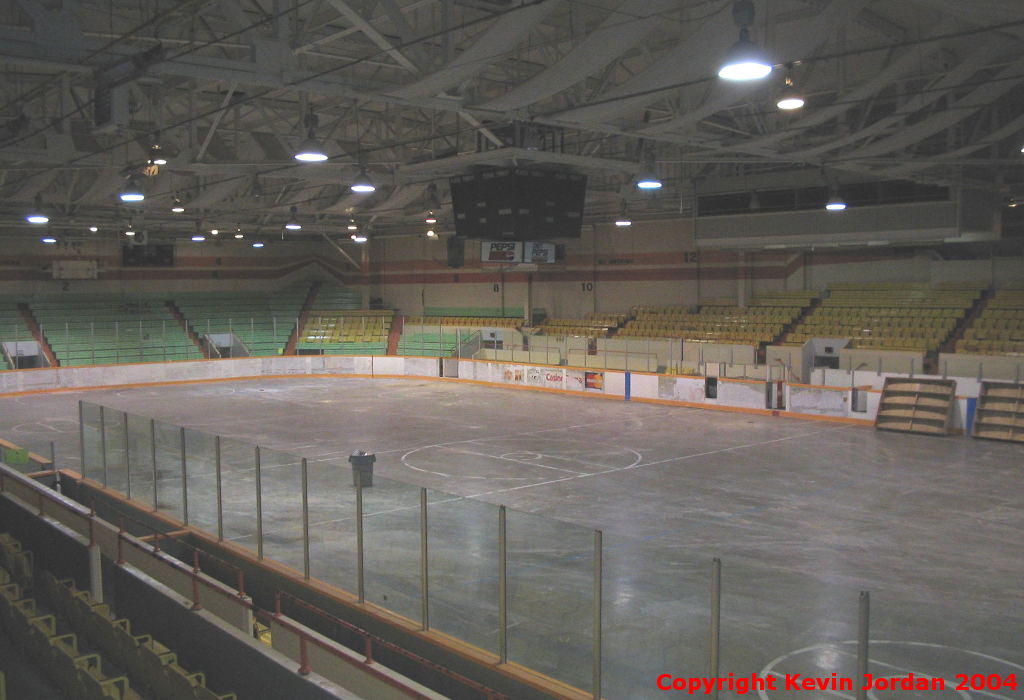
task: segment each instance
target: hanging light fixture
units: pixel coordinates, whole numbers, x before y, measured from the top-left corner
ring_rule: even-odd
[[[825,206],[825,209],[831,211],[841,211],[846,209],[847,205],[843,199],[840,196],[837,189],[833,189]]]
[[[349,224],[347,225],[347,229],[351,231],[354,231],[358,229],[358,226],[354,218],[351,218]]]
[[[38,225],[49,223],[49,217],[43,210],[41,198],[41,194],[37,193],[34,199],[34,209],[27,214],[25,218],[28,223]]]
[[[55,244],[57,241],[57,239],[52,237],[45,237],[41,239],[41,242],[45,244]]]
[[[356,177],[351,186],[351,190],[356,193],[371,193],[375,191],[376,187],[367,175],[365,166],[360,165],[360,174]]]
[[[129,177],[119,196],[120,200],[127,203],[141,202],[145,199],[145,195],[141,188],[136,184],[134,178]]]
[[[186,210],[180,199],[176,197],[172,206],[170,210],[174,213],[182,213]]]
[[[215,228],[213,228],[210,230],[210,234],[214,236],[218,235],[219,234],[219,230]]]
[[[630,219],[627,214],[627,205],[625,201],[624,201],[621,208],[621,212],[619,216],[615,221],[615,225],[619,227],[628,227],[632,225],[632,221]]]
[[[328,160],[328,155],[324,152],[324,148],[322,144],[315,136],[315,130],[318,125],[318,118],[315,113],[311,109],[304,119],[304,124],[307,128],[307,137],[300,145],[294,156],[296,160],[303,162],[322,162]]]
[[[126,236],[131,237],[136,235],[134,228],[133,221],[129,220],[128,226],[126,228],[124,232]]]
[[[368,239],[366,235],[362,234],[352,234],[351,239],[352,240],[357,243],[365,243]]]
[[[201,242],[206,240],[206,236],[199,234],[191,236],[191,240],[194,242]]]
[[[436,233],[433,229],[429,229],[426,233],[427,238],[434,238],[438,235]]]
[[[167,164],[166,158],[162,151],[161,146],[157,143],[151,146],[148,160],[149,164],[158,166]]]
[[[98,227],[94,226],[90,226],[89,229],[89,231],[95,233],[99,231]]]
[[[425,223],[429,224],[433,224],[437,223],[437,219],[433,211],[430,211],[428,215],[425,220]]]
[[[739,39],[729,51],[723,64],[718,73],[721,78],[734,81],[745,81],[763,79],[772,72],[773,68],[760,47],[750,38],[749,27],[754,22],[755,10],[752,0],[736,0],[733,6],[733,18],[736,25],[740,27]]]
[[[234,236],[235,239],[240,239],[244,238],[244,234],[240,233],[242,232],[237,232]]]
[[[777,107],[782,110],[794,110],[802,108],[805,104],[803,96],[796,90],[792,74],[793,63],[786,66],[787,70],[783,89],[777,102]]]
[[[297,206],[292,206],[290,210],[290,216],[289,220],[285,223],[285,229],[292,230],[300,230],[302,227],[300,223],[297,220],[296,216],[297,212]]]
[[[655,159],[652,152],[645,157],[644,165],[644,169],[638,177],[636,186],[641,189],[660,189],[663,185],[655,171]]]
[[[258,241],[252,243],[252,247],[258,249],[262,248],[264,247],[264,243]]]

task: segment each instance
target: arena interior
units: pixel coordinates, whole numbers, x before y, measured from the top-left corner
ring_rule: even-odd
[[[651,700],[697,696],[770,700],[1024,700],[1024,3],[1012,0],[11,0],[0,10],[0,700],[410,700]]]

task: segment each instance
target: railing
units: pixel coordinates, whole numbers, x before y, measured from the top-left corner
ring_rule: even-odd
[[[117,516],[116,539],[116,564],[121,567],[127,563],[126,546],[144,554],[190,580],[192,611],[204,610],[200,588],[205,588],[229,601],[234,605],[251,611],[259,618],[281,626],[300,637],[301,655],[299,673],[305,675],[313,671],[307,656],[307,643],[313,643],[345,663],[352,664],[353,660],[333,644],[324,643],[300,624],[282,614],[280,601],[285,598],[306,611],[314,612],[331,623],[361,637],[365,660],[359,664],[362,670],[417,700],[429,699],[393,674],[382,673],[374,668],[373,647],[383,648],[478,693],[487,700],[507,700],[504,696],[487,687],[338,618],[334,617],[296,596],[279,590],[275,597],[275,610],[273,614],[257,609],[245,594],[243,570],[153,525],[138,519],[105,502],[101,506],[113,510]],[[16,480],[21,487],[17,496],[28,503],[34,502],[37,515],[41,518],[53,515],[58,511],[78,519],[88,536],[89,547],[99,546],[98,528],[115,529],[110,522],[98,516],[94,500],[89,508],[72,501],[24,476],[8,472],[5,465],[0,464],[0,494],[11,494],[11,480]],[[212,577],[200,566],[203,557],[236,574],[236,583],[228,583]],[[161,539],[191,550],[191,563],[180,560],[161,547]],[[128,533],[125,523],[132,523],[142,531],[151,531],[150,535],[141,537]]]

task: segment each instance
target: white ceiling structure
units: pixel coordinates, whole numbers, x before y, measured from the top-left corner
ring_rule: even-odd
[[[587,220],[611,220],[625,201],[636,218],[689,215],[696,192],[735,192],[902,179],[928,184],[990,188],[1007,196],[1024,195],[1024,3],[1019,0],[757,0],[751,35],[767,52],[777,69],[761,82],[729,83],[716,77],[719,65],[738,36],[730,0],[68,0],[7,0],[0,9],[0,234],[39,235],[24,217],[39,201],[50,219],[49,229],[81,238],[121,229],[130,221],[157,236],[179,237],[207,227],[278,235],[294,207],[306,235],[343,234],[352,219],[375,235],[423,235],[426,211],[438,211],[441,230],[451,230],[447,178],[477,167],[513,164],[575,170],[589,175]],[[293,159],[310,112],[318,118],[315,133],[331,157],[324,163],[302,164]],[[775,105],[787,71],[808,102],[803,109],[783,113]],[[665,186],[653,194],[636,189],[635,177],[651,156]],[[116,197],[131,174],[148,195],[140,205],[125,205]],[[357,195],[348,188],[363,164],[378,189]],[[151,145],[158,142],[169,163],[147,168]],[[176,197],[186,206],[184,214],[169,211]]]

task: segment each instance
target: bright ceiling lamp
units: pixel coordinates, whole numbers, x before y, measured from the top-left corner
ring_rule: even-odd
[[[365,243],[368,239],[366,235],[362,234],[352,234],[351,240],[357,243]]]
[[[616,227],[628,227],[632,225],[632,222],[628,216],[627,211],[627,206],[625,202],[623,202],[620,215],[618,217],[615,222]]]
[[[426,233],[427,238],[436,238],[437,234],[436,233],[433,229],[429,229]]]
[[[254,242],[252,245],[253,248],[259,249],[264,247],[264,243],[260,242]]]
[[[787,71],[785,79],[784,86],[777,102],[777,107],[782,110],[794,110],[799,109],[805,106],[805,101],[802,95],[796,90],[792,74],[792,64],[787,64]]]
[[[41,242],[45,244],[55,244],[57,241],[57,239],[52,237],[45,237],[41,239]]]
[[[356,223],[354,218],[352,218],[347,226],[347,230],[354,231],[358,229],[358,225]]]
[[[429,224],[433,224],[437,223],[437,219],[433,211],[430,211],[428,215],[425,219],[425,223]]]
[[[214,228],[210,230],[210,234],[215,236],[219,234],[219,230],[215,228]]]
[[[119,197],[121,201],[129,203],[140,202],[145,199],[145,195],[141,188],[136,184],[133,178],[129,178],[124,187],[120,193]]]
[[[89,229],[89,231],[95,233],[99,231],[98,227],[94,226],[90,226]]]
[[[236,239],[240,239],[244,238],[244,234],[243,234],[240,232],[239,232],[234,235],[235,240]]]
[[[351,191],[358,193],[372,193],[377,189],[366,173],[365,166],[361,166],[359,175],[355,179],[351,185]]]
[[[149,155],[149,163],[153,165],[166,165],[167,163],[166,157],[163,153],[161,147],[157,142],[150,148]]]
[[[752,0],[736,0],[733,7],[733,18],[736,25],[740,27],[739,39],[730,50],[717,75],[723,79],[734,81],[746,81],[762,79],[771,73],[773,68],[760,47],[750,38],[749,27],[754,22],[755,10]]]
[[[318,118],[314,112],[310,110],[304,119],[304,124],[307,128],[307,137],[300,145],[294,156],[296,160],[309,163],[326,161],[328,157],[321,142],[315,136],[315,130],[318,125]]]
[[[206,240],[206,236],[199,234],[191,236],[191,240],[195,242],[201,242]]]
[[[653,154],[649,154],[645,158],[643,171],[637,178],[636,186],[641,189],[649,190],[654,189],[658,189],[663,186],[661,181],[655,171],[655,160]]]
[[[846,209],[847,205],[843,199],[839,195],[837,190],[833,190],[825,206],[826,210],[833,211],[841,211]]]
[[[34,209],[26,215],[26,221],[31,224],[39,225],[48,223],[49,221],[48,215],[43,211],[40,194],[36,194],[34,201]]]
[[[328,155],[324,152],[324,148],[319,140],[311,136],[304,140],[295,154],[295,159],[302,162],[322,162],[328,160]]]
[[[299,230],[303,227],[301,225],[297,220],[296,216],[297,210],[297,206],[292,206],[290,210],[290,216],[289,220],[285,224],[285,228],[288,230]]]
[[[174,213],[182,213],[186,210],[180,199],[176,197],[172,206],[170,210]]]
[[[132,224],[129,224],[129,225],[125,231],[125,235],[129,237],[132,237],[136,235],[136,233]]]

